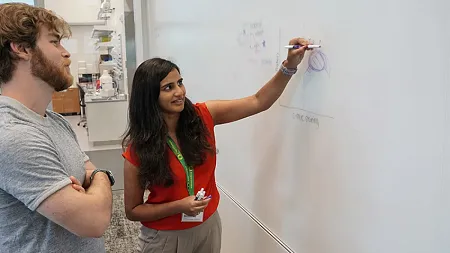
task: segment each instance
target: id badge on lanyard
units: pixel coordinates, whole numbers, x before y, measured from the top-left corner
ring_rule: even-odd
[[[186,184],[188,192],[190,196],[194,195],[194,174],[193,167],[187,165],[183,156],[177,147],[176,143],[168,135],[167,142],[168,144],[171,149],[183,167],[185,171],[186,175]],[[189,216],[183,213],[182,216],[182,222],[202,222],[203,220],[203,212],[201,212],[196,216]]]

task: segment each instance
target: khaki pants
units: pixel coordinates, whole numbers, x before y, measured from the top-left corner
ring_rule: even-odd
[[[141,229],[138,242],[137,252],[142,253],[220,253],[222,228],[221,221],[218,211],[216,211],[209,219],[200,225],[186,230],[155,230],[142,226]]]

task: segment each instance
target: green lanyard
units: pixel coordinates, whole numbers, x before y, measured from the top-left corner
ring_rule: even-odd
[[[189,195],[194,195],[194,174],[192,166],[187,166],[183,156],[170,136],[168,136],[167,141],[168,144],[171,149],[182,165],[184,169],[186,174],[187,188]]]

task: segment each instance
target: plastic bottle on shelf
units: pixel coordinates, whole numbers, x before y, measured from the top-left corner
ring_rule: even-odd
[[[101,88],[106,90],[113,89],[113,81],[111,76],[109,75],[108,70],[103,70],[103,73],[101,77],[100,78],[100,82]]]
[[[104,70],[102,75],[100,78],[101,91],[100,92],[101,96],[106,97],[111,97],[115,95],[115,92],[113,86],[113,80],[111,76],[109,75],[108,70]]]

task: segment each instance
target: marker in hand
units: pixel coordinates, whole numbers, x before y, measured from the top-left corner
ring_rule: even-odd
[[[285,46],[285,48],[290,49],[298,49],[302,47],[302,45],[287,45],[289,46]],[[308,45],[307,48],[321,48],[321,45]]]
[[[204,198],[205,194],[204,188],[201,188],[200,192],[199,190],[195,198],[195,200],[202,200]]]

